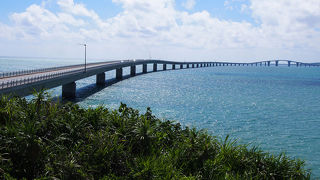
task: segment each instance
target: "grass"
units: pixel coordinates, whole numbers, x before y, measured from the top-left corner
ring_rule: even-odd
[[[204,130],[197,130],[193,128],[183,128],[180,124],[169,121],[163,121],[155,117],[149,108],[142,114],[122,103],[118,110],[109,110],[103,107],[84,109],[75,104],[69,103],[63,104],[52,101],[48,94],[42,92],[37,94],[33,100],[29,101],[23,98],[10,98],[3,96],[0,100],[0,179],[45,179],[49,178],[68,179],[310,179],[310,172],[304,168],[304,162],[298,159],[292,159],[284,154],[274,155],[267,153],[256,147],[251,147],[244,145],[239,145],[228,137],[224,140],[220,140],[209,134]]]

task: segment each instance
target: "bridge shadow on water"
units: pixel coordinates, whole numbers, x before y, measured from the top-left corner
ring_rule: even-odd
[[[152,73],[156,73],[152,71],[149,71],[145,73],[141,72],[135,74],[135,76],[131,76],[130,74],[122,76],[122,79],[111,78],[106,80],[104,85],[97,85],[94,81],[93,83],[83,87],[79,88],[76,89],[76,97],[74,98],[62,98],[62,96],[54,97],[53,100],[62,102],[63,103],[71,102],[75,103],[80,102],[84,100],[88,97],[92,96],[92,95],[101,91],[108,87],[109,87],[121,81],[138,76],[143,75],[149,74]],[[174,69],[169,69],[165,70],[157,70],[156,72],[170,71],[174,71]]]
[[[106,88],[111,86],[121,81],[131,78],[141,75],[152,73],[154,72],[141,73],[143,72],[139,73],[135,73],[137,74],[134,76],[129,75],[125,75],[121,78],[123,79],[115,79],[117,78],[108,79],[105,81],[105,85],[98,85],[95,83],[79,88],[76,91],[76,98],[68,99],[68,98],[63,100],[61,96],[58,98],[62,99],[62,103],[63,102],[70,102],[70,101],[74,103],[80,102],[96,93],[97,93],[105,89]],[[157,72],[161,72],[161,69],[160,71]]]

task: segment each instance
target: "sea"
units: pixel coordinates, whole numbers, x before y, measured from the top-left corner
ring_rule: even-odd
[[[194,127],[198,129],[205,129],[211,134],[222,140],[228,135],[240,144],[248,144],[259,147],[264,151],[276,154],[284,152],[290,157],[305,160],[306,168],[311,170],[313,179],[320,178],[320,67],[301,67],[281,65],[268,67],[262,66],[223,66],[161,71],[153,73],[143,74],[117,82],[114,81],[115,71],[106,72],[107,85],[103,88],[95,86],[95,76],[77,81],[77,95],[75,102],[85,108],[94,108],[100,106],[104,106],[110,109],[117,109],[121,102],[144,113],[147,107],[151,107],[152,112],[159,118],[174,121],[184,126]],[[0,57],[0,73],[5,72],[85,63],[82,59],[36,58],[12,57]],[[54,96],[61,98],[61,86],[48,91]],[[87,62],[110,61],[106,60],[89,59]],[[124,68],[124,74],[128,76],[130,72],[130,68]],[[137,72],[141,73],[142,67],[137,65]],[[152,66],[148,65],[148,70],[152,71]],[[159,64],[158,71],[163,68]],[[166,68],[171,69],[170,65]]]

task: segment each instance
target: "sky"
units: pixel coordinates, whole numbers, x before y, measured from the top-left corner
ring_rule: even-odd
[[[158,59],[182,61],[215,61],[248,62],[279,59],[295,60],[305,62],[320,62],[320,0],[0,0],[0,56],[48,57],[61,58],[78,58],[83,57],[83,46],[79,45],[86,42],[88,58],[95,59]]]

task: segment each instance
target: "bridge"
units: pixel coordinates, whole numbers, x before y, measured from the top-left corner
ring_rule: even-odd
[[[4,95],[9,94],[17,96],[26,96],[32,94],[32,92],[41,90],[42,89],[48,89],[60,86],[62,86],[62,98],[74,98],[76,95],[76,81],[82,79],[92,76],[96,76],[96,85],[104,85],[106,81],[105,72],[115,70],[116,72],[115,76],[117,80],[123,79],[123,68],[130,67],[130,76],[132,77],[137,75],[136,66],[141,65],[142,67],[142,74],[148,73],[148,64],[152,64],[153,66],[152,72],[158,72],[158,65],[162,65],[162,71],[179,69],[192,68],[223,66],[277,66],[282,65],[302,67],[301,66],[307,67],[312,66],[320,66],[318,63],[305,63],[288,60],[274,60],[246,63],[218,62],[181,62],[158,60],[124,60],[120,61],[114,61],[95,63],[90,63],[86,65],[75,65],[58,67],[10,72],[0,74],[0,94]],[[172,67],[169,69],[168,64]]]

